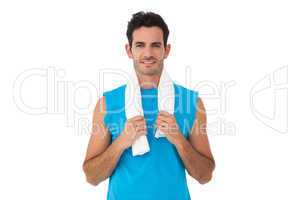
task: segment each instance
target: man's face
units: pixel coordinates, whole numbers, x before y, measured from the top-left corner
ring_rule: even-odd
[[[164,46],[163,35],[163,31],[159,27],[153,26],[155,27],[141,27],[133,32],[133,36],[132,47],[127,44],[126,49],[128,56],[133,59],[135,70],[143,75],[156,75],[161,73],[163,67],[163,63],[164,59],[168,56],[170,49],[170,45]]]

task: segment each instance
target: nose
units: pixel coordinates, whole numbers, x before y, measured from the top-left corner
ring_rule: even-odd
[[[146,59],[151,59],[149,58],[153,57],[153,53],[152,48],[148,46],[149,47],[145,47],[143,53],[143,57]]]

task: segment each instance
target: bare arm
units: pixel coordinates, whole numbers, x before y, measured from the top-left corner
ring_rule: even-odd
[[[198,101],[198,105],[197,112],[194,124],[189,137],[189,141],[182,137],[178,141],[175,146],[189,174],[199,182],[199,183],[204,184],[210,181],[212,177],[212,173],[215,167],[215,162],[210,149],[208,138],[206,132],[206,116],[205,109],[203,103],[199,97]]]
[[[89,142],[85,160],[83,164],[83,169],[85,173],[87,181],[93,185],[96,185],[110,176],[117,164],[120,157],[124,150],[124,149],[120,143],[120,141],[116,139],[111,145],[109,145],[110,139],[111,141],[111,136],[104,124],[103,119],[105,115],[105,97],[102,97],[97,103],[94,111],[93,118],[93,124],[92,133]]]
[[[127,120],[124,130],[118,138],[117,138],[109,145],[111,139],[111,135],[108,130],[105,126],[103,120],[106,112],[105,101],[105,97],[102,97],[98,102],[95,108],[93,118],[93,125],[92,132],[88,146],[85,160],[83,164],[83,169],[85,173],[87,181],[91,184],[96,186],[102,181],[110,177],[116,167],[121,156],[125,149],[131,146],[135,139],[142,134],[145,134],[146,127],[145,122],[143,117],[139,116],[135,117],[131,119]],[[135,126],[141,127],[135,130]]]
[[[156,122],[156,126],[164,132],[168,140],[176,147],[177,151],[187,170],[190,175],[197,180],[202,184],[207,183],[211,179],[213,171],[215,167],[215,163],[212,154],[210,150],[209,144],[206,132],[206,116],[204,106],[201,100],[198,98],[198,103],[196,117],[189,137],[189,141],[185,139],[182,133],[180,132],[179,127],[174,116],[168,113],[163,111],[159,112],[158,117]]]

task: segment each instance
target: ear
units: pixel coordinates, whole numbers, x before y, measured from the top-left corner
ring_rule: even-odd
[[[125,47],[126,52],[128,56],[128,57],[132,59],[133,57],[130,45],[128,44],[126,44]]]
[[[169,54],[171,49],[171,45],[169,44],[167,44],[166,48],[165,46],[165,51],[164,58],[167,58]]]

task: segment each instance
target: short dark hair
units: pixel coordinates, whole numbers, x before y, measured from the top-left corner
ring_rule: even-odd
[[[156,26],[162,29],[163,34],[164,46],[166,47],[169,34],[169,30],[167,24],[166,24],[161,16],[155,13],[151,12],[145,12],[141,11],[132,15],[132,17],[130,21],[128,22],[127,31],[126,33],[130,47],[132,46],[133,36],[133,31],[143,26],[147,27],[151,27]]]

